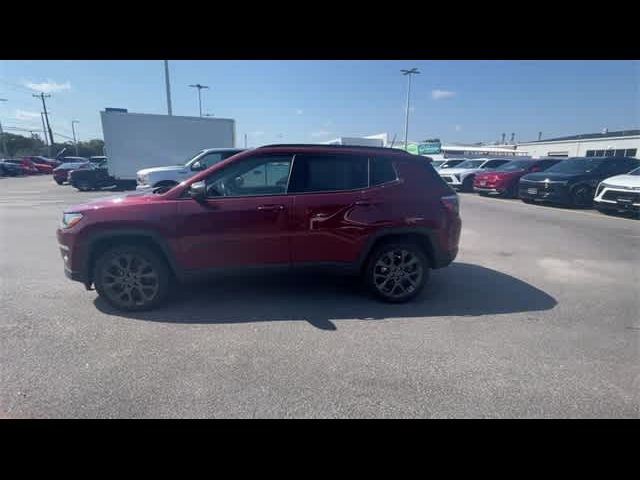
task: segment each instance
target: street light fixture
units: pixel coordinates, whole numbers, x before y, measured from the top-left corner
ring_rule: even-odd
[[[405,150],[407,150],[408,144],[408,137],[409,117],[410,101],[411,79],[412,75],[421,73],[417,68],[413,68],[409,70],[405,69],[401,69],[402,76],[408,76],[407,104],[406,107],[405,132]]]
[[[198,92],[199,110],[199,116],[202,117],[202,109],[201,94],[201,90],[204,89],[209,89],[209,86],[198,84],[192,84],[188,87],[197,88]]]
[[[76,120],[72,120],[72,128],[73,138],[75,149],[75,155],[78,156],[78,145],[76,137],[75,128],[75,124],[80,122]]]

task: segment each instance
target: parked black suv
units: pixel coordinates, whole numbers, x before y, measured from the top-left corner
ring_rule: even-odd
[[[580,207],[591,207],[597,185],[604,179],[612,176],[626,173],[640,166],[640,160],[628,157],[573,157],[560,162],[543,172],[527,174],[520,179],[519,196],[525,203],[531,203],[535,201],[551,202]]]

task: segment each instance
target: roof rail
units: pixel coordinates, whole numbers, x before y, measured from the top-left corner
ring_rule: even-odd
[[[257,148],[265,148],[277,147],[314,148],[320,148],[337,149],[335,150],[344,149],[353,149],[392,152],[408,154],[410,153],[406,151],[401,149],[396,148],[384,147],[370,146],[348,145],[326,144],[270,144],[268,145],[263,145]]]

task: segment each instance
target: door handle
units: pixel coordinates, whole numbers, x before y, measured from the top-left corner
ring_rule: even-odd
[[[359,200],[354,203],[355,206],[372,206],[377,205],[380,203],[369,200],[363,199],[365,200]]]
[[[259,211],[269,212],[276,211],[283,211],[284,209],[284,205],[261,205],[257,207],[258,212]]]

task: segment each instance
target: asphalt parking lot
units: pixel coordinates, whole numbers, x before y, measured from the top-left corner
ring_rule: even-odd
[[[414,303],[388,306],[367,297],[347,279],[323,276],[272,276],[264,278],[227,278],[184,288],[173,302],[157,311],[135,314],[118,313],[65,276],[54,232],[64,207],[113,192],[78,192],[70,186],[60,187],[48,177],[0,178],[0,417],[261,417],[629,417],[640,418],[640,220],[605,216],[592,210],[575,211],[461,193],[463,227],[460,255],[452,266],[433,273],[430,285]]]

